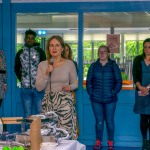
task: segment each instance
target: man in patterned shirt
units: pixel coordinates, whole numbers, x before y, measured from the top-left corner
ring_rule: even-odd
[[[37,45],[35,41],[36,36],[36,32],[30,29],[25,32],[25,43],[22,49],[19,50],[16,55],[15,62],[15,67],[14,67],[16,75],[18,79],[21,83],[21,97],[24,111],[25,115],[24,117],[26,118],[31,115],[35,114],[39,114],[41,110],[41,104],[43,97],[44,92],[43,91],[39,92],[36,90],[35,85],[38,64],[42,61],[46,60],[46,56],[44,51],[38,46]],[[33,112],[34,109],[34,114]]]

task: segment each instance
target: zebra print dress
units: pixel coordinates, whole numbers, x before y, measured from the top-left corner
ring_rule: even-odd
[[[57,92],[45,93],[42,103],[42,113],[48,112],[50,111],[54,111],[58,116],[58,122],[57,127],[60,128],[67,130],[69,133],[69,138],[70,140],[74,140],[77,139],[78,136],[77,131],[77,117],[75,108],[74,103],[74,99],[72,95],[72,93],[65,92],[61,91],[62,92]]]

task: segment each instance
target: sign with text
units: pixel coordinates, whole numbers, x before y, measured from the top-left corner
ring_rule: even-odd
[[[110,51],[110,53],[119,53],[120,47],[120,34],[107,34],[107,45]]]

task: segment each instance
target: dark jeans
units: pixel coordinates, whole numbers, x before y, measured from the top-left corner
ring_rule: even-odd
[[[0,107],[1,107],[3,99],[0,99]]]
[[[96,121],[96,126],[95,124],[96,132],[96,138],[100,140],[101,141],[103,140],[103,136],[104,124],[104,120],[106,124],[107,134],[108,140],[113,141],[114,141],[114,132],[115,128],[114,121],[114,116],[116,108],[116,102],[106,104],[102,103],[98,103],[92,102],[92,107]]]
[[[7,128],[6,124],[3,124],[3,131],[4,133],[7,129]],[[0,107],[1,107],[3,99],[0,99]]]
[[[140,114],[140,128],[143,140],[146,139],[147,139],[147,133],[149,130],[149,135],[150,137],[150,115],[142,114]],[[149,139],[150,139],[150,138],[149,138]]]
[[[26,118],[31,115],[36,114],[42,113],[41,112],[41,108],[42,100],[44,96],[44,91],[40,92],[39,92],[35,89],[22,88],[21,91],[21,97],[23,105],[25,115],[25,119]],[[34,114],[33,112],[34,109]]]

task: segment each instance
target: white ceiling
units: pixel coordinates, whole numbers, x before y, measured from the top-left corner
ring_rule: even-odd
[[[102,12],[100,13],[85,13],[84,16],[84,27],[86,32],[94,32],[96,33],[99,29],[99,32],[104,33],[109,30],[110,33],[110,28],[115,30],[115,32],[130,33],[150,33],[150,12],[124,12],[112,13],[106,12]],[[64,32],[77,32],[78,24],[78,15],[76,14],[70,14],[56,13],[34,13],[30,14],[18,14],[17,17],[17,29],[18,33],[23,32],[27,29],[31,28],[37,30],[44,29],[48,31],[46,32],[54,33],[59,31],[59,30]]]

